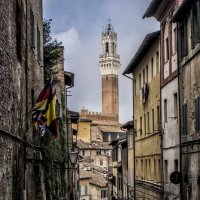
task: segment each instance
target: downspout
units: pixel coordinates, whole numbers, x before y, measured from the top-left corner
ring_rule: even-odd
[[[180,76],[180,72],[179,63],[180,65],[179,50],[179,24],[177,21],[176,25],[177,23],[177,42],[176,40],[177,44],[177,57],[178,79],[178,98],[179,106],[178,104],[179,108],[179,155],[180,153],[179,157],[180,161],[179,167],[180,166],[179,168],[180,172],[182,178],[180,182],[180,199],[182,199],[182,190],[183,184],[182,180],[183,182],[182,166],[182,159],[181,146],[182,148],[181,143],[181,117],[180,113],[181,109],[181,90],[180,79],[181,81]]]
[[[68,89],[69,89],[73,87],[74,85],[67,87],[65,89],[66,94],[65,95],[66,100],[65,98],[66,108],[66,124],[67,140],[67,160],[68,158],[67,163],[67,169],[68,167],[67,174],[68,181],[67,188],[67,197],[69,198],[70,187],[69,182],[69,174],[70,176],[69,169],[69,129],[68,122],[69,124],[68,115],[68,110],[67,101],[68,93],[67,95]]]
[[[25,114],[26,118],[26,130],[24,134],[24,140],[26,141],[27,138],[26,133],[28,130],[28,13],[27,15],[28,11],[28,1],[26,0],[26,49],[25,66],[25,80],[26,98],[25,96],[26,100],[26,116]],[[27,199],[26,188],[26,144],[24,144],[24,175],[23,192],[23,200],[26,200]],[[21,3],[22,5],[22,2]]]
[[[132,114],[133,124],[133,166],[134,170],[133,175],[134,183],[133,181],[134,185],[134,199],[136,199],[136,184],[135,177],[136,179],[135,168],[135,139],[134,124],[134,79],[131,77],[130,77],[123,73],[123,75],[127,78],[132,80],[132,98],[133,102],[132,106],[133,104],[132,110],[133,116]],[[129,193],[128,195],[128,200],[129,198]]]
[[[159,38],[160,42],[160,113],[159,111],[160,119],[160,130],[161,142],[160,146],[161,150],[161,169],[160,173],[161,187],[162,187],[161,190],[161,198],[164,199],[164,193],[165,195],[164,187],[164,183],[163,168],[164,170],[163,164],[164,160],[163,159],[163,139],[164,129],[162,125],[162,119],[161,121],[162,117],[162,94],[161,90],[162,78],[163,77],[161,72],[162,58],[161,53],[163,56],[163,51],[161,47],[162,39],[161,37],[162,33],[160,35],[160,40]]]

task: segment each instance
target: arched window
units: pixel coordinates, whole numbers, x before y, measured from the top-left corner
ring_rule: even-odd
[[[105,49],[106,53],[109,53],[109,45],[107,41],[106,44],[106,48]]]

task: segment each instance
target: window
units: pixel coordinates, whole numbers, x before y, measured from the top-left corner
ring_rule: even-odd
[[[199,0],[196,5],[194,7],[191,12],[191,40],[192,48],[194,48],[196,44],[200,41],[200,9]]]
[[[177,50],[177,30],[178,29],[174,28],[173,33],[173,54],[175,54]]]
[[[85,185],[81,187],[81,195],[88,195],[88,189],[87,185]]]
[[[22,16],[21,9],[18,3],[18,1],[16,1],[16,51],[18,60],[21,61],[22,57]]]
[[[196,98],[195,101],[195,128],[198,133],[200,130],[200,96]]]
[[[160,128],[160,110],[158,105],[157,107],[157,130],[161,129]]]
[[[182,134],[187,134],[187,103],[185,103],[184,105],[183,103],[182,110]]]
[[[139,91],[141,88],[141,83],[142,85],[141,80],[141,74],[139,74]]]
[[[151,61],[151,78],[153,78],[154,74],[154,67],[153,62],[154,64],[153,58],[152,56]]]
[[[156,70],[158,74],[159,71],[159,52],[157,50],[156,55]]]
[[[143,86],[145,83],[145,69],[143,69]]]
[[[136,96],[136,79],[134,79],[134,96]]]
[[[165,167],[164,171],[165,169],[164,173],[164,177],[165,183],[168,183],[168,161],[166,159],[164,162]]]
[[[34,107],[35,103],[35,94],[34,89],[31,89],[31,95],[32,105],[32,109]]]
[[[152,132],[153,134],[155,129],[154,124],[155,124],[154,121],[154,109],[152,109]]]
[[[144,114],[144,132],[146,136],[146,114]]]
[[[148,65],[146,65],[146,81],[148,84]]]
[[[113,54],[115,53],[115,43],[113,42],[112,46]]]
[[[103,159],[100,159],[100,166],[103,166]]]
[[[56,115],[59,119],[60,115],[60,105],[57,98],[56,101]]]
[[[141,160],[141,178],[143,181],[143,160]]]
[[[140,130],[140,135],[142,135],[142,117],[140,117],[140,129],[139,132]]]
[[[112,159],[113,161],[117,161],[117,149],[115,148],[113,148],[112,153]]]
[[[187,55],[188,51],[188,44],[187,37],[188,39],[187,26],[187,19],[185,19],[180,23],[179,27],[180,25],[180,57],[181,59]]]
[[[37,57],[39,61],[41,59],[40,50],[40,31],[38,25],[37,28]]]
[[[160,181],[161,173],[161,168],[160,159],[158,159],[158,169],[159,179]]]
[[[157,179],[156,175],[157,171],[156,163],[156,159],[154,159],[154,178],[155,182]]]
[[[145,172],[144,177],[146,181],[147,179],[147,173],[148,175],[147,171],[148,173],[147,168],[148,168],[147,163],[147,159],[145,159],[145,164],[144,168]]]
[[[178,117],[178,104],[177,93],[175,93],[174,96],[174,117]]]
[[[99,149],[96,150],[96,155],[101,155],[101,150]]]
[[[108,193],[106,189],[102,190],[101,191],[101,199],[107,198],[108,194],[107,196]]]
[[[167,99],[165,99],[164,102],[164,122],[167,122],[167,116],[168,118],[167,113]]]
[[[113,176],[112,181],[113,185],[116,186],[116,176]]]
[[[166,63],[169,59],[169,43],[168,36],[165,40],[165,61]]]
[[[135,120],[134,128],[135,130],[135,135],[137,138],[137,120]]]
[[[147,133],[150,133],[150,123],[149,118],[150,120],[149,116],[149,112],[147,112]]]
[[[109,53],[109,46],[107,41],[106,44],[105,49],[106,53]]]
[[[178,171],[178,159],[175,159],[174,162],[174,171]]]
[[[30,22],[31,28],[30,26],[31,30],[31,36],[30,45],[33,49],[35,46],[35,38],[34,23],[34,15],[32,9],[30,9]]]
[[[151,180],[151,160],[149,158],[149,180]]]
[[[118,189],[121,190],[122,190],[122,186],[123,182],[122,181],[122,177],[118,177]]]

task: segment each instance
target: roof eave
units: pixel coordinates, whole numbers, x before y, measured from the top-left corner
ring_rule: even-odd
[[[162,0],[152,0],[145,13],[143,16],[143,20],[145,17],[148,18],[154,16],[155,13],[161,1]]]
[[[160,33],[160,31],[155,31],[157,32],[153,32],[146,35],[144,39],[134,56],[129,64],[123,73],[123,75],[132,73],[133,71],[137,66],[140,62],[141,60],[146,54],[152,46],[157,38],[159,37]]]

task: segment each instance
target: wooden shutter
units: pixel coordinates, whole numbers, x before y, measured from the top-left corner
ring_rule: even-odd
[[[194,23],[194,19],[193,10],[192,8],[190,13],[191,21],[191,47],[194,48],[195,46],[195,36],[194,33],[195,35],[194,25],[195,27]]]
[[[197,97],[195,100],[195,128],[197,132],[200,131],[200,97]]]
[[[35,46],[35,39],[34,24],[34,15],[32,9],[30,9],[30,18],[31,32],[31,42],[30,40],[31,44],[31,47],[34,48]]]
[[[39,61],[41,59],[40,54],[40,31],[38,26],[37,29],[37,57]]]
[[[198,29],[198,41],[200,41],[200,0],[197,2],[197,17],[198,25],[197,23]]]

